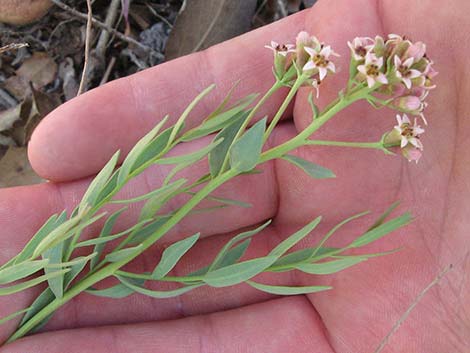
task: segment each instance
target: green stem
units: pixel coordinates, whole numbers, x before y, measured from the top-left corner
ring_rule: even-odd
[[[353,90],[349,95],[338,98],[331,104],[314,120],[313,120],[309,126],[293,138],[261,154],[260,163],[270,160],[278,158],[295,149],[305,144],[309,137],[328,121],[339,112],[358,100],[364,99],[370,91],[371,89],[367,87],[360,87],[356,90]]]
[[[377,142],[351,142],[335,141],[313,140],[306,140],[305,145],[331,146],[343,147],[358,148],[363,148],[378,149],[382,150],[384,149],[383,145],[381,141]]]
[[[263,142],[266,142],[275,127],[279,121],[294,97],[298,90],[308,77],[307,75],[300,75],[296,80],[282,104],[281,106],[271,121],[265,133],[263,138]]]
[[[118,270],[138,256],[151,246],[171,229],[183,218],[202,200],[221,185],[236,176],[238,172],[230,170],[225,173],[221,174],[210,182],[198,192],[182,207],[176,212],[174,216],[170,219],[155,233],[142,242],[142,246],[140,251],[121,261],[112,263],[95,272],[90,274],[84,278],[74,286],[64,293],[63,298],[57,298],[45,307],[29,320],[14,333],[10,337],[6,343],[10,343],[24,336],[51,314],[60,307],[82,292],[104,279],[113,275]]]

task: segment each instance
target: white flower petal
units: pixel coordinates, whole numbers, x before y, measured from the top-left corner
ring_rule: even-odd
[[[408,68],[411,67],[412,63],[413,64],[414,59],[415,58],[411,57],[407,59],[403,62],[403,65]]]
[[[411,80],[409,78],[403,77],[401,78],[403,83],[405,84],[406,88],[410,89],[412,84],[411,85]]]
[[[311,70],[317,67],[316,66],[311,60],[307,62],[303,67],[303,71],[306,71]]]
[[[361,73],[365,75],[367,75],[367,71],[365,65],[359,65],[357,68],[357,70]]]
[[[314,56],[318,53],[315,50],[309,47],[304,47],[304,49],[310,56]]]
[[[318,68],[319,72],[319,76],[321,82],[327,74],[327,69],[323,67],[320,67]]]
[[[401,142],[400,147],[403,148],[408,144],[408,139],[404,136],[401,137]]]
[[[367,76],[367,79],[368,87],[371,88],[374,86],[376,81],[374,80],[375,79],[369,76]]]
[[[381,73],[380,72],[376,79],[379,82],[383,84],[387,84],[388,82],[387,78],[386,78],[385,74]]]

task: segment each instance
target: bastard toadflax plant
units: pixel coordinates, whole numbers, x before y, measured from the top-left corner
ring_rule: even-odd
[[[263,96],[250,95],[231,105],[229,93],[219,106],[197,126],[190,129],[185,128],[185,121],[191,111],[215,86],[208,87],[191,102],[173,126],[167,126],[167,116],[134,146],[121,165],[117,165],[119,151],[114,155],[93,180],[80,202],[70,214],[65,211],[51,216],[17,255],[0,267],[0,296],[12,295],[41,284],[45,287],[30,305],[0,321],[17,320],[18,326],[7,342],[16,340],[41,328],[54,314],[56,310],[83,292],[98,296],[118,299],[136,293],[156,298],[166,298],[181,295],[202,286],[225,287],[245,283],[258,290],[278,295],[292,295],[328,290],[329,286],[280,286],[260,282],[254,277],[265,272],[299,271],[318,276],[339,272],[379,254],[350,255],[349,250],[360,248],[383,237],[412,221],[408,213],[388,219],[398,204],[394,204],[348,245],[338,248],[327,246],[327,241],[343,225],[366,214],[366,212],[352,216],[334,227],[314,246],[297,250],[291,249],[313,231],[321,221],[320,215],[294,233],[285,235],[285,239],[262,257],[246,259],[245,254],[253,237],[269,225],[269,220],[257,228],[238,234],[222,247],[215,257],[206,259],[206,266],[181,276],[172,276],[172,270],[199,239],[200,234],[191,234],[167,247],[155,261],[153,272],[130,272],[124,268],[162,238],[189,214],[196,212],[210,212],[215,209],[200,208],[201,201],[208,199],[222,207],[250,207],[241,201],[220,198],[212,193],[223,184],[241,175],[260,173],[258,166],[273,159],[282,159],[295,165],[313,178],[320,179],[336,177],[332,171],[291,154],[296,149],[303,146],[333,146],[378,149],[387,154],[401,153],[407,160],[418,162],[423,152],[422,136],[425,130],[420,125],[427,125],[423,112],[428,94],[434,87],[432,79],[437,74],[422,42],[414,42],[397,35],[389,35],[387,39],[362,37],[348,42],[351,53],[348,81],[335,99],[321,111],[315,104],[321,83],[337,70],[334,60],[337,55],[331,47],[305,32],[300,32],[294,45],[272,42],[266,47],[274,52],[273,85]],[[374,143],[315,140],[315,133],[339,112],[356,102],[364,100],[377,109],[388,107],[397,111],[396,118],[384,112],[384,119],[390,119],[390,128]],[[291,139],[272,147],[266,143],[297,91],[304,86],[311,86],[315,92],[308,97],[312,112],[311,120],[307,127]],[[130,199],[120,199],[117,194],[131,180],[153,165],[166,165],[169,171],[159,188]],[[289,87],[287,96],[273,116],[257,120],[259,109],[272,94],[283,87]],[[129,229],[114,231],[114,225],[135,202],[143,202],[138,219]],[[179,144],[210,136],[211,142],[188,154],[171,153]],[[191,182],[178,176],[180,171],[200,162],[208,164],[207,172]],[[164,212],[166,205],[179,195],[186,195],[188,200],[169,213]],[[176,290],[152,290],[147,284],[152,283],[174,283]],[[98,233],[84,237],[84,232],[99,221],[103,224]],[[116,212],[104,212],[104,207],[111,204],[119,206]],[[114,277],[115,284],[104,288],[101,281]]]

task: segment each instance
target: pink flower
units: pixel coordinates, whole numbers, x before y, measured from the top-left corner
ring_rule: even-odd
[[[407,145],[411,145],[420,150],[423,150],[423,145],[419,139],[419,135],[424,134],[424,129],[417,125],[416,118],[412,126],[410,120],[406,114],[403,114],[403,117],[397,114],[396,118],[398,123],[394,128],[400,135],[401,140],[400,142],[400,146],[403,150]]]
[[[395,71],[396,76],[403,82],[408,89],[410,89],[412,85],[411,80],[415,78],[419,77],[423,74],[419,71],[411,68],[414,62],[414,58],[411,57],[402,62],[402,61],[398,55],[395,55],[394,59]]]
[[[265,45],[265,48],[267,48],[271,50],[276,54],[277,54],[281,55],[285,57],[286,56],[291,52],[295,52],[295,46],[291,44],[280,44],[272,40],[270,45]]]
[[[420,111],[424,108],[424,104],[418,96],[411,95],[407,95],[407,96],[398,97],[393,101],[393,105],[397,107],[402,110],[411,111]]]
[[[351,42],[347,42],[348,45],[352,52],[353,57],[356,61],[360,61],[365,59],[366,54],[374,47],[374,41],[372,38],[368,37],[357,37]]]
[[[383,65],[383,57],[377,58],[375,54],[369,52],[366,55],[364,64],[357,67],[357,70],[366,77],[367,83],[369,88],[371,88],[378,82],[383,84],[387,84],[388,82],[387,78],[386,78],[385,74],[380,71]]]
[[[417,42],[415,43],[411,43],[405,53],[405,57],[409,58],[413,58],[415,62],[419,61],[425,55],[426,49],[426,45],[422,42]]]
[[[415,161],[417,164],[422,155],[422,150],[418,148],[409,145],[402,149],[402,154],[409,162],[414,161]]]
[[[335,73],[335,67],[334,63],[329,60],[330,55],[340,56],[332,50],[330,46],[321,46],[319,48],[304,47],[305,51],[310,55],[310,58],[307,62],[303,67],[303,71],[308,71],[316,69],[318,70],[319,76],[320,81],[324,79],[328,71]]]

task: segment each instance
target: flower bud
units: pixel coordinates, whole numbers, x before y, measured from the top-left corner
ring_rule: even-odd
[[[417,164],[422,155],[422,151],[418,148],[415,147],[411,145],[407,145],[406,147],[402,149],[402,154],[409,162],[414,161],[415,161]]]
[[[424,43],[422,42],[415,42],[417,43],[412,43],[408,48],[405,53],[405,57],[413,57],[415,62],[419,61],[425,55],[426,47]]]
[[[399,97],[393,100],[392,105],[397,108],[404,111],[411,112],[417,112],[421,111],[424,107],[422,102],[419,97],[411,95],[407,95],[409,96],[405,96]]]

